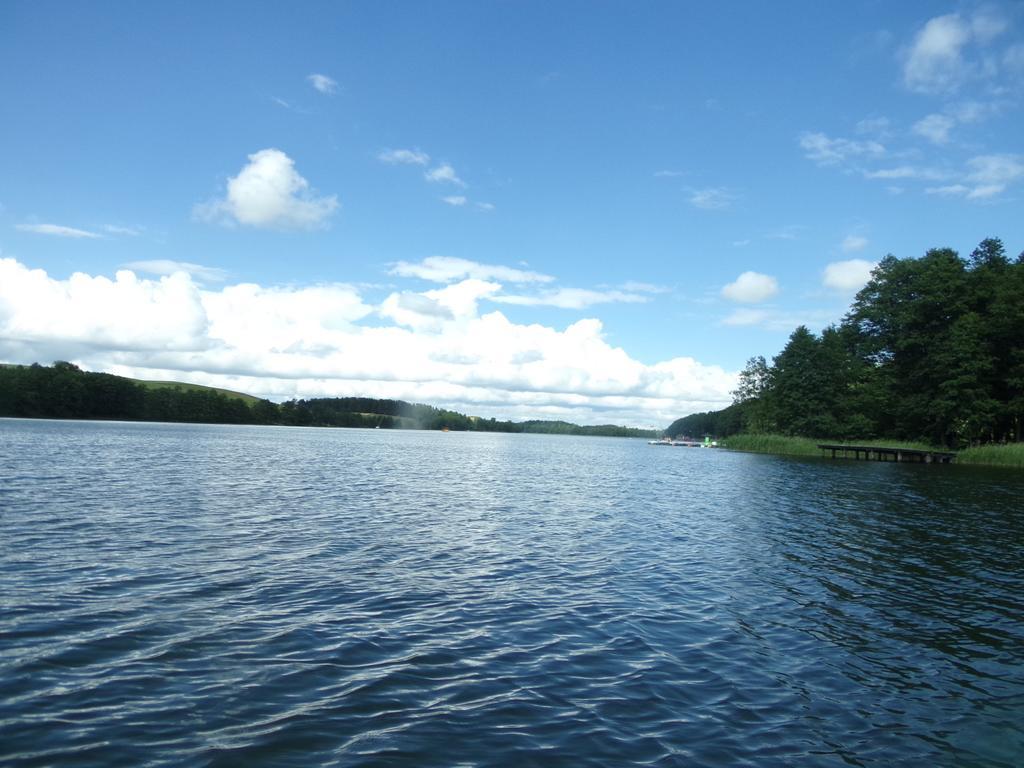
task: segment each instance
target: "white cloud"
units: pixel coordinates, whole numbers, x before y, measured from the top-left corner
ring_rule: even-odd
[[[888,180],[901,179],[919,179],[936,181],[950,178],[949,172],[928,168],[923,168],[904,165],[891,168],[881,169],[873,171],[867,171],[863,173],[864,178]]]
[[[1003,19],[988,11],[981,11],[966,19],[959,14],[950,14],[930,19],[917,34],[905,54],[903,72],[905,85],[912,90],[925,93],[947,93],[955,91],[970,80],[981,77],[990,77],[996,74],[996,65],[990,57],[970,58],[967,54],[970,46],[985,47],[992,43],[1008,26]]]
[[[954,89],[960,84],[966,75],[962,51],[971,39],[971,28],[957,13],[930,19],[917,34],[904,64],[904,81],[909,89],[926,92],[936,92]]]
[[[614,303],[644,303],[649,301],[649,297],[633,292],[617,290],[606,290],[602,291],[576,288],[559,288],[541,292],[536,295],[499,295],[491,297],[493,302],[523,306],[548,306],[566,309],[583,309],[597,304]]]
[[[804,132],[799,138],[799,143],[807,158],[822,166],[828,166],[841,164],[853,158],[868,157],[877,157],[885,154],[885,146],[874,140],[859,141],[842,138],[831,138],[820,132]]]
[[[18,224],[16,229],[21,231],[54,236],[79,239],[93,239],[103,237],[100,234],[93,232],[61,225],[49,224]]]
[[[979,122],[999,112],[1000,108],[998,102],[985,103],[972,100],[959,103],[950,106],[948,111],[958,122],[966,124],[975,123]]]
[[[196,206],[194,212],[198,218],[210,221],[218,220],[263,228],[290,229],[313,229],[323,226],[340,205],[334,195],[319,197],[309,188],[309,183],[295,170],[293,160],[279,149],[262,149],[249,156],[249,163],[234,177],[229,179],[225,198]]]
[[[478,302],[494,295],[501,285],[472,278],[421,294],[399,294],[376,309],[365,303],[355,287],[342,285],[276,288],[245,284],[203,290],[183,271],[158,279],[141,279],[126,269],[112,278],[79,274],[60,281],[7,257],[0,260],[0,358],[17,363],[67,359],[89,368],[154,379],[177,379],[243,390],[280,400],[295,397],[362,395],[430,402],[477,415],[522,418],[550,415],[584,423],[665,424],[686,413],[723,407],[736,383],[736,374],[683,356],[647,366],[606,341],[601,321],[584,318],[563,328],[513,323],[500,312],[480,313]]]
[[[774,315],[773,310],[746,308],[740,308],[732,311],[727,317],[722,320],[722,324],[729,326],[754,326],[763,324]]]
[[[721,295],[725,298],[735,302],[744,303],[759,303],[765,301],[778,293],[778,284],[775,277],[751,271],[743,273],[733,282],[721,288]]]
[[[202,281],[215,282],[223,282],[227,276],[227,272],[223,269],[186,262],[162,259],[163,260],[146,260],[130,262],[123,265],[125,269],[163,276],[169,276],[179,272],[183,272]]]
[[[477,202],[475,205],[479,210],[487,212],[491,212],[495,210],[496,206],[494,204],[487,202]]]
[[[968,194],[971,190],[965,185],[957,184],[934,187],[929,187],[925,189],[926,194],[945,196],[960,196]]]
[[[1013,74],[1018,74],[1024,71],[1024,43],[1019,43],[1012,46],[1005,51],[1003,58],[1003,66]]]
[[[995,197],[1001,194],[1011,185],[1024,177],[1024,160],[1021,156],[1008,154],[976,156],[967,161],[967,170],[963,177],[962,182],[938,187],[929,187],[924,191],[928,194],[947,196],[959,196],[971,200],[983,200]]]
[[[844,261],[834,262],[827,265],[823,273],[822,282],[826,288],[845,294],[852,294],[859,290],[867,283],[876,264],[873,262],[861,259],[853,259]]]
[[[938,145],[947,144],[950,140],[950,133],[956,122],[953,118],[939,114],[930,114],[913,125],[912,130],[919,135]]]
[[[989,197],[1004,191],[1008,185],[1024,177],[1024,162],[1020,156],[1005,154],[977,156],[968,161],[969,172],[966,178],[975,186],[967,197]]]
[[[867,238],[857,235],[847,235],[843,240],[840,247],[843,252],[855,252],[863,250],[868,244]]]
[[[338,87],[338,83],[327,75],[315,73],[307,76],[307,79],[315,89],[321,93],[330,95],[335,93]]]
[[[442,288],[418,293],[409,292],[393,293],[382,303],[379,313],[401,325],[423,330],[440,331],[443,327],[443,321],[467,321],[478,317],[478,305],[480,300],[491,297],[501,289],[501,284],[474,278],[469,278]]]
[[[983,9],[971,18],[971,28],[974,38],[979,44],[986,45],[1002,34],[1007,29],[1008,25],[1005,19],[998,15],[991,9]]]
[[[888,136],[891,123],[889,119],[885,117],[876,117],[874,118],[868,118],[861,120],[856,124],[855,129],[857,133],[873,135],[880,137],[884,137]]]
[[[687,175],[685,171],[663,170],[659,170],[653,174],[655,178],[675,178],[682,177]]]
[[[834,321],[834,314],[826,311],[802,312],[790,312],[766,308],[738,308],[731,313],[721,321],[721,325],[736,327],[757,327],[772,331],[790,331],[802,324],[812,329],[825,327]]]
[[[774,240],[795,241],[800,239],[802,232],[807,228],[803,225],[787,225],[764,235],[765,239]]]
[[[113,279],[76,273],[66,280],[53,280],[42,270],[31,270],[13,259],[0,257],[0,339],[32,346],[38,343],[63,344],[72,349],[82,345],[111,349],[125,347],[140,353],[157,350],[197,351],[206,346],[207,320],[198,291],[186,274],[180,273],[156,281],[140,280],[129,270],[118,271]],[[44,357],[43,362],[56,358]]]
[[[467,187],[466,183],[458,177],[455,171],[451,165],[446,163],[428,171],[424,175],[429,182],[450,183],[460,187]]]
[[[138,228],[113,225],[105,225],[103,228],[105,232],[115,235],[129,236],[134,237],[142,234],[142,230]]]
[[[552,282],[554,278],[548,275],[499,265],[484,264],[461,258],[445,256],[430,256],[417,263],[400,261],[391,268],[390,274],[405,277],[413,277],[437,283],[449,283],[469,278],[481,280],[497,280],[514,283]]]
[[[449,205],[457,207],[465,206],[469,199],[462,195],[452,195],[450,196],[446,196],[441,198],[442,201]]]
[[[735,198],[729,191],[723,188],[706,188],[692,191],[689,201],[694,207],[706,210],[721,210],[729,208],[732,204]]]
[[[429,155],[417,149],[413,150],[407,149],[389,149],[381,151],[378,155],[378,159],[382,162],[393,165],[398,164],[416,165],[423,166],[427,165],[430,161]]]
[[[619,287],[623,290],[628,292],[651,293],[668,293],[672,290],[668,287],[650,283],[635,281],[628,281]]]

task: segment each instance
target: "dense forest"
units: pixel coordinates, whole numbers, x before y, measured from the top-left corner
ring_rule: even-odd
[[[655,436],[656,432],[611,425],[581,426],[560,421],[537,421],[515,422],[479,418],[431,406],[400,401],[356,397],[303,399],[277,404],[270,401],[193,385],[159,386],[109,374],[83,371],[71,363],[58,361],[52,367],[35,364],[30,366],[0,365],[0,417],[96,419],[206,423],[398,429],[417,429],[642,437]]]
[[[890,254],[879,263],[841,322],[816,335],[802,325],[793,332],[784,348],[770,363],[762,357],[751,358],[741,375],[733,404],[724,410],[687,416],[674,422],[666,433],[725,436],[746,432],[843,439],[884,438],[925,441],[932,444],[959,447],[998,442],[1021,441],[1024,412],[1024,252],[1011,262],[1000,239],[985,239],[965,260],[949,248],[929,250],[923,257],[898,259]]]

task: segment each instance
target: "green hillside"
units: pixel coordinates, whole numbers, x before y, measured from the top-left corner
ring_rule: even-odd
[[[184,391],[202,391],[216,393],[229,397],[237,398],[251,405],[261,401],[258,397],[248,394],[231,390],[189,383],[170,381],[155,381],[123,377],[150,390],[167,389],[180,389]]]

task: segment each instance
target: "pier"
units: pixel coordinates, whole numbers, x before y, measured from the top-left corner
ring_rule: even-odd
[[[837,454],[841,454],[840,458],[852,458],[859,460],[930,463],[953,463],[956,456],[955,452],[871,446],[862,446],[827,444],[818,444],[818,448],[824,451],[831,451],[831,458],[837,458]]]

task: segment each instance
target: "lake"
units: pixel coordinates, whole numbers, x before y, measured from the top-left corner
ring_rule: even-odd
[[[792,459],[715,450],[652,447],[640,440],[509,434],[0,420],[0,764],[23,766],[457,766],[1020,766],[1024,757],[1024,472],[966,467]]]

